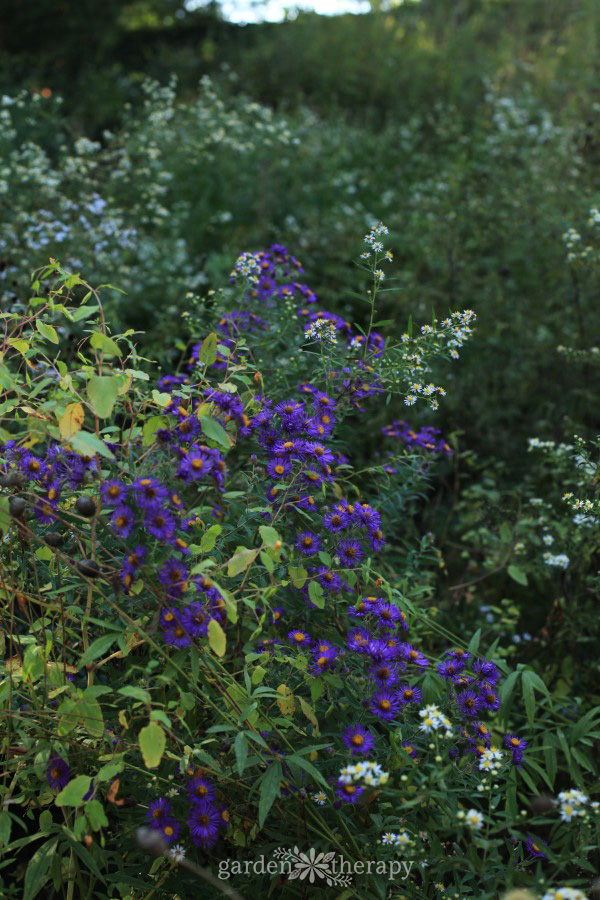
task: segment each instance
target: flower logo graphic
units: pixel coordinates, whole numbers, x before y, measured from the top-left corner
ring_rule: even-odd
[[[279,848],[274,852],[274,856],[281,861],[293,863],[294,866],[289,875],[290,880],[298,879],[303,880],[307,879],[313,884],[317,878],[325,880],[328,886],[336,885],[345,886],[351,885],[352,878],[348,875],[342,875],[335,872],[335,864],[331,865],[335,857],[335,852],[319,852],[311,847],[306,853],[301,851],[296,845],[293,849]]]

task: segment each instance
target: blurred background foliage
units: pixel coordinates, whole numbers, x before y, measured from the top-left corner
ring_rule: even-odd
[[[360,235],[375,218],[389,224],[396,258],[380,317],[394,321],[388,332],[403,332],[410,314],[421,323],[452,308],[472,307],[478,314],[478,337],[463,359],[435,422],[450,436],[456,451],[421,522],[440,542],[440,578],[464,585],[442,601],[453,614],[460,605],[482,627],[510,638],[519,623],[531,634],[534,657],[543,645],[553,650],[547,661],[555,676],[557,646],[571,678],[578,637],[565,621],[565,606],[593,628],[590,604],[599,553],[592,540],[583,563],[562,574],[531,564],[528,586],[506,575],[524,536],[535,550],[540,523],[525,504],[543,490],[558,505],[564,484],[556,466],[541,474],[526,449],[530,435],[559,440],[597,434],[596,372],[585,353],[600,345],[599,285],[589,209],[600,205],[600,56],[597,49],[600,6],[595,0],[439,0],[373,5],[372,13],[328,18],[305,12],[280,24],[238,26],[223,20],[217,3],[189,12],[180,0],[54,2],[5,0],[0,9],[0,89],[3,105],[0,259],[4,304],[18,305],[27,293],[28,272],[52,255],[80,269],[89,280],[107,279],[128,291],[112,310],[116,323],[148,331],[145,349],[171,367],[177,358],[175,339],[186,337],[189,294],[203,294],[223,283],[238,252],[281,241],[300,257],[321,304],[359,322],[363,313],[353,298]],[[379,442],[379,426],[405,412],[384,407],[371,413],[372,428],[357,436],[354,460],[358,465]],[[574,226],[591,254],[568,259],[564,233]],[[563,345],[585,354],[573,364],[557,348]],[[173,348],[164,344],[165,328],[173,335]]]

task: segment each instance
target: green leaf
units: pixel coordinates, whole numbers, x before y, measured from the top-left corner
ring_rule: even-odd
[[[94,349],[103,353],[107,357],[119,357],[121,353],[120,349],[117,343],[106,335],[100,332],[96,332],[90,336],[90,344]]]
[[[48,872],[53,859],[57,842],[57,837],[53,837],[36,850],[30,859],[25,870],[23,900],[33,900],[44,886],[48,877]]]
[[[152,396],[154,400],[159,406],[164,407],[170,403],[171,399],[171,395],[167,392],[160,392],[154,389],[152,392]]]
[[[519,567],[514,565],[510,565],[507,570],[508,575],[516,582],[524,586],[528,586],[528,581],[526,573]]]
[[[234,746],[238,771],[239,775],[242,776],[245,768],[248,752],[248,742],[245,733],[239,732],[236,736],[234,743]]]
[[[151,703],[151,696],[149,692],[137,686],[126,686],[119,689],[117,692],[123,696],[138,700],[147,704]]]
[[[45,339],[51,341],[52,343],[59,344],[59,339],[58,334],[55,328],[51,325],[45,324],[38,318],[36,321],[36,327],[39,332]]]
[[[108,822],[103,805],[99,800],[93,799],[86,803],[84,809],[93,831],[97,831],[104,827],[104,828],[108,827]]]
[[[269,812],[275,800],[279,794],[280,784],[283,777],[282,767],[279,761],[270,763],[260,782],[260,788],[258,814],[259,820],[259,828],[262,828]]]
[[[97,700],[92,697],[84,697],[78,704],[80,712],[80,719],[83,726],[91,736],[99,738],[104,734],[104,723],[102,709]]]
[[[199,362],[203,363],[207,366],[213,365],[217,358],[217,337],[216,333],[210,333],[204,340],[200,348],[198,356]]]
[[[499,697],[503,708],[507,705],[513,693],[516,681],[521,675],[521,671],[512,671],[503,682],[500,688]]]
[[[81,455],[91,457],[97,453],[102,456],[114,462],[114,456],[105,443],[94,434],[88,432],[81,431],[69,438],[69,442],[73,449]]]
[[[142,431],[143,437],[142,442],[143,446],[148,446],[153,443],[157,432],[162,429],[168,428],[169,422],[165,416],[156,415],[148,418],[144,424]]]
[[[139,731],[139,745],[145,764],[148,769],[155,768],[159,765],[166,746],[166,736],[162,727],[157,722],[153,721]]]
[[[300,756],[296,755],[293,755],[286,758],[286,763],[292,765],[296,765],[304,770],[317,782],[328,788],[329,786],[327,782],[319,770],[307,760]]]
[[[529,727],[532,728],[534,723],[535,713],[535,700],[532,682],[530,678],[526,677],[530,675],[530,673],[526,671],[522,673],[522,685],[523,697],[525,705]]]
[[[119,392],[119,384],[117,380],[114,376],[104,376],[94,375],[89,380],[87,386],[87,393],[93,410],[96,416],[100,418],[110,418]]]
[[[276,529],[270,526],[264,525],[259,526],[259,531],[263,544],[270,549],[275,549],[275,544],[282,541]]]
[[[96,780],[99,782],[110,781],[123,770],[124,766],[123,760],[108,763],[101,767],[96,776]]]
[[[42,648],[35,644],[28,646],[24,654],[23,667],[23,676],[31,681],[35,681],[43,675],[45,671],[45,662]]]
[[[224,656],[226,648],[226,636],[220,623],[215,619],[210,619],[208,626],[208,642],[211,649],[217,656],[222,657]]]
[[[208,439],[217,443],[226,449],[230,448],[232,443],[225,430],[220,423],[210,416],[200,416],[200,421],[203,432]]]
[[[113,633],[108,635],[103,635],[92,642],[79,660],[78,664],[78,668],[85,666],[104,655],[106,652],[118,638],[118,633]]]
[[[9,510],[9,498],[4,495],[0,495],[0,532],[4,533],[8,531],[12,521]]]
[[[215,545],[217,537],[219,536],[222,530],[222,526],[218,524],[214,524],[208,528],[208,529],[202,536],[200,543],[200,551],[203,553],[207,553],[211,551]]]
[[[12,825],[11,815],[4,809],[0,814],[0,847],[5,847],[9,844]]]
[[[301,589],[304,585],[308,576],[307,570],[304,567],[290,566],[288,568],[288,573],[293,584],[297,589]]]
[[[478,629],[473,636],[468,646],[468,650],[471,654],[476,655],[479,646],[481,635],[481,629]]]
[[[311,602],[318,608],[323,609],[325,604],[324,592],[321,585],[318,581],[314,580],[309,583],[309,587],[308,591]]]
[[[227,572],[228,576],[233,577],[239,574],[249,567],[253,563],[257,556],[259,551],[256,549],[251,549],[240,546],[238,546],[233,556],[229,559],[228,563]]]
[[[55,800],[56,806],[77,807],[82,806],[83,798],[90,789],[92,778],[86,775],[79,775],[74,778],[60,791]]]

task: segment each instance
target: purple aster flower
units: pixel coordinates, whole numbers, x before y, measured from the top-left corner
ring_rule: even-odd
[[[177,471],[178,476],[183,478],[188,481],[199,480],[205,478],[213,471],[214,465],[214,460],[207,450],[207,449],[193,445],[183,459]]]
[[[347,644],[350,650],[357,652],[363,652],[371,639],[371,636],[368,630],[364,628],[358,628],[348,631]]]
[[[360,724],[347,726],[342,735],[342,740],[345,746],[351,751],[353,755],[368,755],[373,749],[375,745],[375,740],[370,731]]]
[[[402,746],[405,751],[412,759],[416,758],[418,754],[416,748],[409,742],[402,742]]]
[[[127,489],[123,483],[117,479],[110,479],[101,484],[100,493],[104,503],[107,505],[116,505],[121,503],[126,497]]]
[[[214,800],[215,792],[214,787],[210,781],[202,776],[194,776],[187,785],[186,789],[190,796],[190,800],[194,803]]]
[[[49,524],[57,519],[56,511],[56,506],[51,503],[45,498],[41,498],[36,504],[34,508],[34,514],[37,520],[42,524]]]
[[[292,468],[290,460],[284,457],[278,456],[269,461],[266,467],[266,471],[271,478],[276,478],[278,479],[290,473]]]
[[[187,822],[192,840],[195,846],[206,848],[212,846],[216,842],[222,821],[220,811],[208,800],[203,800],[191,805],[188,817]]]
[[[163,838],[167,843],[171,843],[177,840],[181,829],[180,825],[174,818],[170,817],[162,821],[158,826]]]
[[[463,714],[468,717],[476,717],[481,710],[483,705],[481,698],[472,690],[464,690],[458,697],[457,702]]]
[[[380,685],[385,688],[392,688],[398,681],[398,672],[396,667],[391,665],[389,662],[382,661],[375,666],[370,672],[370,673],[377,682]]]
[[[321,549],[321,541],[319,537],[308,531],[306,531],[299,534],[295,542],[295,546],[305,555],[311,555],[317,552]]]
[[[179,596],[186,588],[189,575],[187,568],[184,564],[176,560],[168,560],[158,571],[158,578],[161,584],[166,586],[170,595]]]
[[[465,662],[471,658],[471,654],[468,652],[459,648],[456,648],[445,651],[445,655],[462,662]]]
[[[148,510],[145,519],[145,525],[149,533],[155,537],[162,540],[169,541],[173,538],[175,529],[175,521],[170,513],[166,510],[159,507]]]
[[[159,828],[164,821],[168,818],[171,811],[171,804],[166,798],[160,797],[150,803],[146,816],[152,828]]]
[[[381,523],[381,515],[367,503],[363,504],[359,503],[355,505],[353,517],[353,521],[358,524],[365,526],[370,530],[379,528]]]
[[[392,627],[401,621],[401,612],[396,605],[382,601],[379,601],[373,608],[372,612],[378,619],[381,624],[388,627]]]
[[[364,555],[360,542],[349,539],[341,542],[337,547],[336,552],[340,559],[342,565],[351,568],[355,566],[360,562]]]
[[[418,687],[407,685],[403,685],[398,687],[396,692],[403,704],[419,703],[423,698],[422,692]]]
[[[548,859],[546,851],[551,848],[542,839],[528,835],[524,843],[524,848],[527,855],[531,857],[543,859]]]
[[[453,658],[450,659],[438,664],[438,673],[445,679],[449,681],[454,681],[464,669],[466,664],[461,659],[460,661]]]
[[[181,614],[177,613],[172,609],[167,608],[162,611],[160,619],[160,623],[163,633],[163,637],[166,643],[180,648],[191,645],[191,640],[181,620]]]
[[[524,755],[521,749],[515,749],[512,754],[511,764],[520,769],[524,763]]]
[[[421,653],[407,643],[399,644],[399,651],[400,655],[406,662],[414,664],[420,667],[427,667],[429,664],[429,660]]]
[[[333,533],[339,532],[347,527],[349,523],[347,514],[345,512],[338,509],[334,509],[323,517],[323,526],[329,531]]]
[[[499,670],[493,662],[483,659],[477,659],[473,664],[473,670],[479,677],[481,679],[494,685],[498,680],[500,676]]]
[[[364,650],[371,658],[375,663],[382,662],[388,662],[396,658],[396,652],[395,648],[390,648],[387,641],[381,638],[372,638],[365,647]]]
[[[182,609],[181,616],[181,623],[187,634],[194,638],[207,634],[210,617],[201,601],[194,601]]]
[[[168,494],[166,488],[155,479],[150,477],[145,477],[136,480],[132,485],[132,489],[137,503],[141,507],[145,509],[150,509],[159,505],[167,500]]]
[[[356,784],[350,783],[351,784],[346,784],[341,781],[337,781],[336,795],[344,802],[350,804],[355,804],[360,796],[364,793],[364,788]]]
[[[305,451],[308,457],[316,459],[322,466],[328,465],[334,462],[334,456],[332,452],[322,444],[317,442],[307,442]]]
[[[528,741],[524,740],[516,735],[512,734],[506,734],[503,739],[503,742],[506,747],[512,751],[525,749],[528,745]]]
[[[381,551],[386,543],[385,539],[384,539],[382,530],[379,528],[369,531],[369,540],[371,547],[373,551],[377,552]]]
[[[42,459],[29,452],[25,452],[19,462],[20,467],[27,476],[36,480],[41,479],[45,474],[47,470],[47,465]]]
[[[317,579],[323,588],[323,589],[334,593],[341,590],[343,583],[342,579],[337,573],[333,572],[328,568],[324,566],[322,566],[317,569]]]
[[[401,702],[397,694],[386,690],[380,690],[373,695],[370,702],[369,707],[374,714],[387,721],[395,718],[400,710]]]
[[[68,784],[71,779],[71,771],[69,766],[64,759],[57,754],[53,754],[47,762],[46,777],[49,786],[56,790],[62,790]]]
[[[289,640],[296,646],[301,647],[309,646],[311,642],[310,635],[306,632],[299,629],[291,630],[287,635]]]
[[[283,606],[279,605],[280,606],[272,607],[270,612],[269,619],[271,625],[278,625],[285,616],[285,611]]]
[[[498,710],[500,706],[500,701],[492,686],[487,684],[480,687],[480,697],[483,704],[486,709],[493,712]]]
[[[135,524],[135,515],[131,509],[124,505],[116,507],[111,517],[111,523],[114,530],[120,537],[127,538],[131,533]]]

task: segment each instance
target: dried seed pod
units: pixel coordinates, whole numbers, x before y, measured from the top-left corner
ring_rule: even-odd
[[[96,511],[96,506],[95,502],[91,497],[85,496],[80,496],[75,503],[75,508],[79,514],[88,518],[92,517]]]
[[[79,572],[84,576],[90,578],[95,578],[99,577],[101,573],[100,568],[94,560],[85,559],[77,561],[76,566]]]
[[[45,543],[52,548],[56,548],[60,547],[64,539],[63,535],[58,532],[48,532],[45,537]]]
[[[10,498],[9,505],[10,514],[14,517],[22,516],[25,510],[27,505],[25,499],[19,496],[15,496]]]

